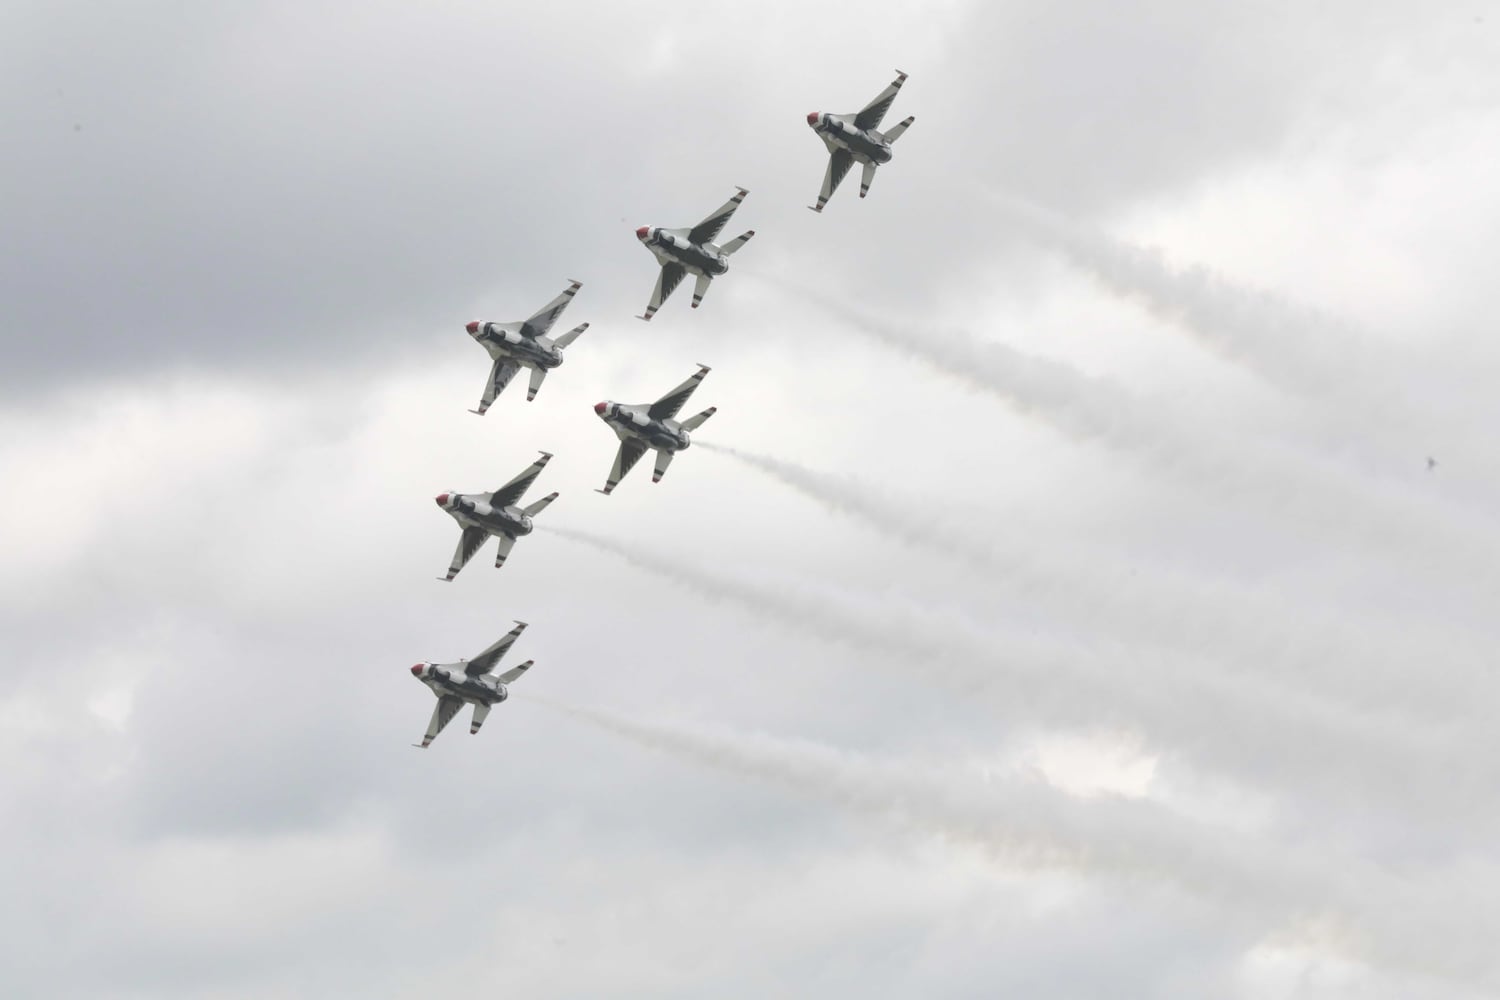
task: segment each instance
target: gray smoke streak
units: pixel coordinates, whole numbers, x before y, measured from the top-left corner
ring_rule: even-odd
[[[1432,685],[1427,677],[1413,677],[1410,666],[1431,656],[1432,648],[1412,639],[1408,630],[1362,619],[1354,622],[1330,611],[1289,605],[1271,594],[1201,577],[1188,577],[1157,566],[1144,578],[1128,579],[1125,568],[1108,566],[1096,557],[1079,558],[1054,543],[1041,555],[1022,545],[1004,544],[970,527],[953,525],[929,507],[915,517],[915,507],[891,500],[870,485],[823,474],[786,460],[700,440],[699,446],[743,463],[835,511],[860,518],[883,532],[973,566],[1030,594],[1087,608],[1091,622],[1104,615],[1113,633],[1126,631],[1139,640],[1179,648],[1235,671],[1301,691],[1315,689],[1317,694],[1374,713],[1395,713],[1380,723],[1394,729],[1404,728],[1398,718],[1415,714],[1440,724],[1450,723],[1454,713],[1469,709],[1467,689]],[[1435,735],[1425,730],[1418,740],[1428,743]]]
[[[1244,364],[1271,383],[1299,393],[1322,395],[1368,384],[1372,371],[1358,336],[1310,310],[1295,308],[1268,293],[1239,287],[1201,267],[1174,271],[1167,266],[1161,250],[1128,244],[1022,199],[986,192],[989,202],[1004,211],[1008,223],[1044,246],[1059,251],[1114,292],[1139,303],[1154,315],[1177,327],[1220,356]]]
[[[1319,800],[1359,805],[1394,797],[1394,805],[1417,816],[1471,816],[1493,771],[1487,760],[1455,765],[1453,746],[1434,732],[1355,712],[1343,705],[1269,688],[1260,679],[1221,675],[1204,669],[1197,659],[1141,652],[1100,641],[1090,652],[1022,635],[996,636],[958,614],[925,612],[910,605],[873,607],[868,599],[845,599],[792,582],[770,587],[715,574],[684,562],[581,531],[548,525],[545,530],[596,548],[717,601],[730,601],[756,613],[771,615],[818,638],[862,651],[871,665],[985,699],[999,721],[1069,727],[1136,726],[1158,747],[1185,751],[1191,762],[1256,781],[1270,768],[1291,776]],[[1450,768],[1448,780],[1435,788],[1429,780],[1434,768]]]
[[[840,303],[796,281],[766,277],[781,287],[820,306],[858,332],[1041,419],[1074,438],[1128,454],[1184,489],[1205,490],[1261,524],[1296,525],[1305,544],[1344,543],[1349,551],[1380,555],[1370,561],[1370,573],[1392,573],[1392,584],[1409,585],[1415,576],[1426,586],[1448,589],[1447,598],[1488,617],[1489,595],[1500,591],[1500,535],[1491,519],[1449,506],[1395,483],[1359,476],[1261,441],[1240,438],[1230,442],[1200,431],[1193,421],[1149,405],[1111,381],[1082,375],[1068,365],[1028,355],[1001,343],[982,341],[962,332],[901,326]],[[1453,663],[1475,682],[1486,679],[1489,666],[1472,658]],[[1426,553],[1436,548],[1446,557],[1440,573]],[[1402,560],[1395,568],[1390,553]]]
[[[1321,423],[1339,440],[1356,440],[1387,457],[1380,465],[1413,463],[1435,441],[1448,441],[1474,422],[1476,406],[1490,403],[1493,370],[1450,369],[1444,359],[1379,341],[1336,320],[1261,289],[1247,287],[1199,265],[1172,269],[1161,250],[1128,243],[1021,198],[982,190],[978,193],[1005,214],[1007,225],[1045,247],[1056,250],[1111,291],[1135,303],[1216,354],[1247,369],[1270,384],[1311,403]],[[1466,466],[1483,474],[1492,486],[1500,477],[1500,466],[1487,446],[1477,441],[1464,448]]]
[[[1146,877],[1206,900],[1237,919],[1249,918],[1307,946],[1333,950],[1388,969],[1450,978],[1491,989],[1500,978],[1492,942],[1500,926],[1493,895],[1468,887],[1469,906],[1454,907],[1450,888],[1422,890],[1363,860],[1274,843],[1189,821],[1153,803],[1104,798],[1082,801],[1035,782],[976,783],[955,780],[952,774],[881,762],[808,742],[666,724],[534,697],[530,700],[648,748],[749,777],[778,784],[856,812],[897,820],[907,826],[978,846],[1004,866],[1025,871],[1057,870],[1115,878]]]

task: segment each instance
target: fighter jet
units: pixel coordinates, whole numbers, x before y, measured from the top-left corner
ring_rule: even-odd
[[[710,367],[700,365],[697,372],[654,403],[630,405],[606,401],[596,404],[594,410],[614,431],[622,441],[604,489],[595,491],[608,495],[648,449],[656,449],[656,456],[653,482],[660,482],[675,453],[690,447],[689,431],[696,429],[717,411],[714,406],[682,422],[673,419],[709,371]]]
[[[649,321],[689,272],[697,276],[692,307],[698,307],[713,277],[727,273],[729,258],[756,234],[751,229],[721,247],[713,243],[748,192],[745,188],[737,188],[737,193],[707,217],[691,228],[666,229],[642,226],[636,230],[637,237],[654,255],[661,264],[661,270],[649,303],[640,319]]]
[[[423,739],[420,748],[427,748],[466,702],[474,705],[471,723],[471,734],[477,733],[492,707],[508,698],[507,685],[513,683],[532,666],[534,661],[528,660],[497,676],[493,674],[494,667],[528,625],[517,620],[516,627],[472,660],[441,664],[422,662],[411,667],[411,673],[433,691],[438,701]]]
[[[907,76],[898,70],[896,79],[862,110],[854,114],[833,114],[814,112],[807,114],[807,123],[824,142],[831,155],[816,206],[807,206],[819,214],[854,162],[858,160],[863,166],[860,197],[866,196],[878,165],[889,162],[893,156],[891,146],[915,120],[912,115],[884,133],[877,129]]]
[[[525,321],[506,323],[471,321],[466,326],[468,333],[487,350],[494,362],[478,409],[468,411],[482,416],[522,366],[531,371],[527,400],[533,400],[548,371],[563,364],[562,350],[588,329],[589,323],[584,323],[554,339],[545,336],[582,285],[573,280],[569,287],[542,309]]]
[[[556,491],[525,507],[515,506],[553,455],[541,451],[542,457],[509,482],[492,493],[466,494],[444,493],[437,496],[434,501],[460,524],[462,530],[459,542],[446,576],[437,579],[451,581],[491,535],[498,536],[499,541],[495,567],[502,567],[517,538],[533,531],[532,519],[558,496]]]

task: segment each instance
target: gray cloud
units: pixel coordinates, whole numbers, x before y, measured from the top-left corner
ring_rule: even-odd
[[[1471,997],[1455,979],[1408,975],[1404,957],[1475,980],[1488,973],[1474,942],[1494,914],[1490,744],[1494,468],[1486,453],[1490,219],[1496,33],[1473,13],[1376,4],[1212,10],[1154,1],[1132,5],[955,4],[909,9],[641,7],[338,9],[286,2],[233,12],[160,5],[117,11],[11,5],[5,61],[4,397],[0,402],[0,799],[0,942],[8,995],[102,997],[424,996],[461,990],[547,996],[763,996],[799,983],[832,995]],[[727,744],[872,783],[861,802],[781,793],[538,711],[532,697],[608,706],[617,719],[703,719],[692,734],[801,733],[816,742]],[[694,449],[656,486],[643,477],[596,496],[616,443],[588,408],[600,398],[652,399],[698,362],[715,366],[702,400],[721,411],[699,438],[782,464],[752,469]],[[612,551],[538,531],[498,573],[480,559],[449,587],[436,583],[456,533],[431,496],[502,483],[541,447],[554,451],[546,528],[586,531]],[[635,321],[655,272],[630,229],[693,222],[739,183],[752,189],[739,220],[759,234],[698,311],[675,298],[650,326]],[[574,277],[585,283],[568,319],[593,325],[533,404],[511,391],[484,420],[468,416],[487,365],[461,324],[527,315]],[[865,201],[843,190],[821,217],[806,211],[826,158],[801,116],[858,108],[898,67],[912,74],[895,111],[918,119]],[[518,616],[537,666],[475,738],[459,728],[414,751],[432,701],[406,667],[475,653]],[[1259,350],[1297,302],[1350,320],[1361,366],[1271,352],[1228,366],[1198,348],[1210,333]],[[1085,237],[1162,246],[1105,285],[1044,247],[989,191],[1052,207]],[[1005,870],[982,840],[1012,818],[1126,869]],[[939,809],[969,835],[888,828],[891,779],[910,820]],[[1011,800],[973,776],[1029,770],[1057,786]]]

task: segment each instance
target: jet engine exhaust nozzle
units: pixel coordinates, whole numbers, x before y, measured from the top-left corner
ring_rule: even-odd
[[[807,123],[811,126],[817,126],[820,113],[818,112],[812,112],[807,115]]]
[[[466,326],[466,331],[472,335],[477,332],[480,325],[479,321],[470,321]]]
[[[410,667],[412,675],[420,677],[422,673],[424,665],[419,663]]]
[[[607,402],[599,402],[594,407],[595,415],[604,416],[608,406]]]
[[[445,493],[439,495],[435,498],[435,502],[440,506],[446,506],[449,499],[449,494]]]
[[[644,241],[649,237],[649,227],[643,226],[636,229],[636,234],[637,238]]]

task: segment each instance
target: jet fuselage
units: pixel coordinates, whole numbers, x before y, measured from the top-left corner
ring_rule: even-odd
[[[485,347],[492,359],[508,357],[524,365],[549,371],[561,365],[563,361],[562,351],[555,347],[542,343],[540,339],[523,336],[519,331],[520,324],[487,322],[476,326],[470,332],[472,337]]]
[[[676,420],[654,420],[647,414],[648,405],[629,405],[605,401],[596,405],[595,410],[597,415],[607,423],[620,439],[635,438],[653,449],[671,452],[676,452],[687,449],[691,444],[688,432]]]
[[[684,237],[663,229],[645,227],[636,234],[662,265],[674,263],[683,267],[691,273],[713,277],[726,273],[729,266],[727,256],[717,252],[711,245],[694,243]]]
[[[871,134],[836,116],[814,112],[808,116],[808,123],[831,151],[842,149],[850,153],[857,161],[884,164],[892,160],[891,144]]]
[[[454,696],[474,704],[495,705],[509,698],[507,686],[492,676],[471,677],[464,672],[461,665],[441,665],[429,663],[421,663],[411,667],[411,672],[438,696]]]
[[[493,507],[482,495],[444,494],[438,495],[435,502],[464,527],[480,527],[492,534],[505,534],[515,539],[533,532],[532,519],[516,507]]]

